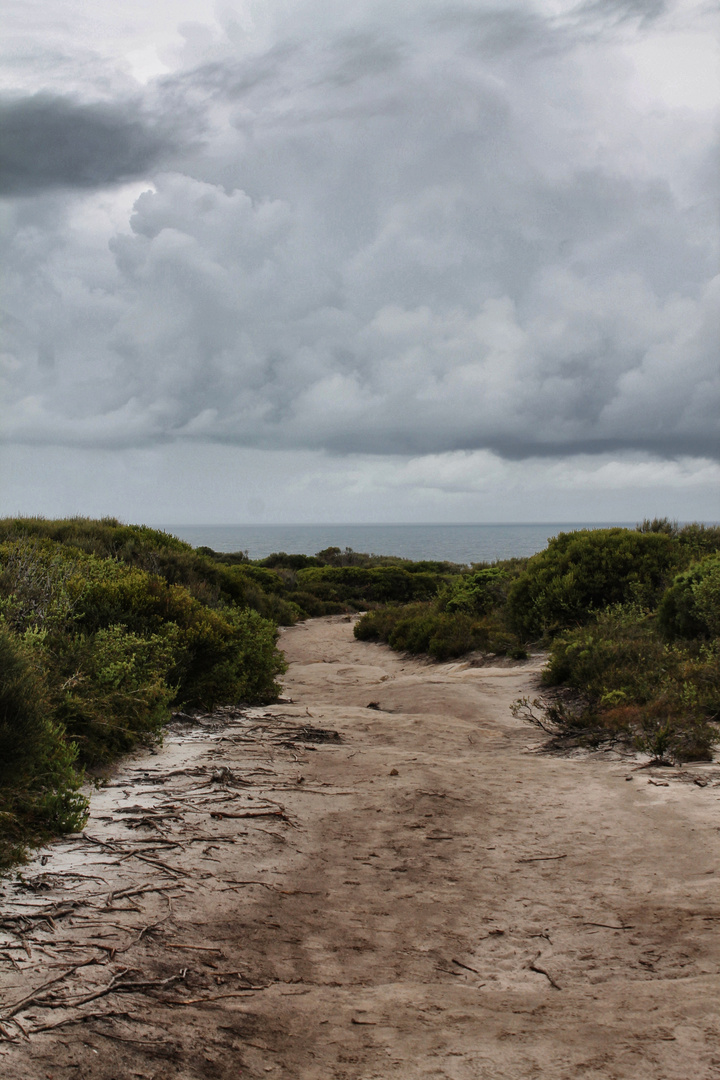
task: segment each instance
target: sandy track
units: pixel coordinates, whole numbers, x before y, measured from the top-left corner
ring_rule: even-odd
[[[536,666],[429,665],[353,639],[351,621],[341,617],[307,622],[284,632],[289,704],[210,718],[198,725],[176,727],[158,755],[139,755],[121,767],[110,786],[95,795],[88,836],[55,844],[3,889],[0,969],[4,1041],[0,1042],[0,1073],[6,1080],[285,1077],[305,1080],[442,1077],[457,1080],[616,1078],[675,1080],[720,1078],[720,820],[720,771],[715,767],[633,772],[631,762],[536,755],[536,734],[511,718],[508,704],[534,687]],[[302,726],[337,730],[343,741],[309,742]]]

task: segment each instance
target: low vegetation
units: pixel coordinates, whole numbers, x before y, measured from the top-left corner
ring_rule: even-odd
[[[86,774],[97,775],[118,755],[158,739],[173,709],[210,709],[220,704],[274,701],[284,664],[277,646],[277,627],[311,616],[364,611],[354,630],[358,638],[443,661],[475,651],[523,659],[532,646],[549,648],[545,701],[518,703],[518,712],[556,738],[589,744],[613,738],[633,742],[661,761],[708,757],[716,740],[720,713],[720,530],[694,525],[679,529],[665,520],[644,523],[636,529],[600,529],[558,535],[535,557],[467,567],[445,562],[418,562],[330,548],[314,556],[280,553],[252,562],[246,555],[195,548],[166,533],[114,520],[17,518],[0,520],[0,867],[18,860],[27,844],[83,826],[87,802],[81,790]]]
[[[174,709],[211,709],[219,704],[274,701],[284,664],[276,645],[277,627],[309,616],[359,610],[379,604],[429,598],[462,569],[447,563],[415,563],[330,548],[313,557],[278,553],[255,563],[242,553],[220,553],[190,545],[164,532],[115,520],[18,518],[0,520],[0,866],[16,861],[27,843],[82,827],[87,803],[80,789],[88,770],[94,776],[116,757],[138,745],[156,742]]]
[[[426,653],[435,660],[444,661],[477,650],[521,658],[527,655],[524,645],[512,629],[507,618],[507,595],[510,584],[522,563],[518,559],[492,566],[478,565],[469,573],[458,575],[443,584],[431,600],[404,605],[393,604],[368,613],[356,624],[355,635],[359,640],[384,641],[397,650],[418,654]]]
[[[529,559],[480,567],[447,583],[430,602],[391,606],[366,614],[355,627],[358,639],[385,641],[393,648],[445,660],[475,651],[521,658],[532,646],[550,650],[543,680],[549,691],[544,699],[518,701],[516,714],[544,729],[556,741],[593,745],[613,739],[632,744],[664,763],[710,758],[719,735],[720,703],[720,529],[694,524],[680,528],[663,519],[643,522],[637,529],[601,529],[562,533],[550,541],[546,549]]]

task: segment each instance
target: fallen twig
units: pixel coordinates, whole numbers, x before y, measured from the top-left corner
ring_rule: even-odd
[[[475,969],[455,959],[452,959],[452,963],[458,967],[478,975],[481,976],[481,973]]]
[[[157,989],[168,986],[185,979],[188,970],[186,967],[177,975],[160,980],[147,980],[122,982],[120,981],[129,969],[125,969],[114,977],[107,985],[84,996],[71,1001],[65,1000],[54,1002],[45,1002],[43,1007],[56,1008],[63,1008],[85,1004],[111,993],[142,993],[148,990]]]
[[[567,854],[562,854],[558,855],[553,855],[522,858],[517,859],[516,862],[523,863],[528,863],[538,861],[551,861],[560,860],[566,858]]]
[[[618,926],[616,925],[585,921],[583,925],[593,926],[612,929],[615,930],[629,930],[634,929],[634,925],[622,925]]]
[[[540,958],[542,954],[539,952],[535,958],[528,966],[531,971],[541,974],[546,977],[553,988],[560,991],[561,987],[556,982],[550,974],[542,967],[538,966],[537,962]]]
[[[159,885],[146,884],[138,887],[129,887],[122,890],[112,892],[107,896],[106,906],[114,902],[115,900],[127,898],[149,892],[161,892],[178,886],[169,884]]]
[[[6,1010],[0,1020],[7,1020],[13,1017],[27,1005],[36,1002],[39,996],[43,994],[46,989],[61,981],[81,968],[98,962],[97,956],[78,963],[67,969],[60,974],[45,982],[15,1003]]]
[[[163,1004],[180,1005],[190,1005],[235,997],[242,997],[246,994],[266,989],[268,985],[250,985],[232,992],[198,998],[184,999],[173,999],[165,998],[159,999]]]
[[[252,810],[237,812],[215,811],[210,811],[210,817],[214,819],[230,818],[237,819],[246,818],[275,817],[281,819],[289,824],[293,824],[285,812],[278,809],[269,809],[265,810]]]
[[[166,943],[163,944],[163,948],[171,948],[189,951],[201,951],[222,954],[222,949],[215,947],[208,947],[190,944],[172,943]]]
[[[68,1017],[50,1024],[43,1024],[30,1029],[30,1034],[34,1034],[54,1030],[61,1027],[94,1020],[103,1020],[111,1018],[120,1018],[133,1019],[132,1013],[125,1011],[110,1011],[104,1012],[87,1013],[72,1017]]]
[[[244,880],[240,881],[232,880],[224,880],[222,883],[231,887],[237,886],[258,885],[274,891],[276,887],[275,885],[257,880]]]
[[[86,833],[82,833],[82,838],[89,842],[106,848],[115,853],[128,857],[133,857],[165,870],[170,873],[187,877],[193,876],[188,872],[166,863],[161,860],[149,857],[139,852],[127,849],[111,841],[103,841],[91,836]]]

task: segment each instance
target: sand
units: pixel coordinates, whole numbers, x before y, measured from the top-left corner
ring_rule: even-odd
[[[196,723],[176,723],[160,752],[133,755],[94,796],[86,835],[55,842],[2,888],[0,1075],[7,1080],[290,1077],[294,1080],[602,1078],[677,1080],[720,1078],[720,768],[713,764],[638,771],[640,761],[611,754],[559,756],[542,753],[540,735],[511,716],[510,705],[518,696],[536,693],[541,657],[480,667],[467,662],[435,665],[354,640],[350,618],[312,620],[283,632],[281,642],[289,662],[283,702],[265,709],[223,710]]]

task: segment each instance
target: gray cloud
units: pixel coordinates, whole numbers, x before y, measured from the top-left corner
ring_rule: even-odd
[[[17,324],[2,374],[7,392],[6,436],[17,441],[124,447],[193,442],[366,454],[425,455],[488,448],[508,459],[633,450],[649,454],[719,456],[717,225],[709,192],[710,123],[705,115],[633,102],[627,58],[617,53],[613,33],[597,33],[601,17],[638,41],[662,20],[662,4],[606,1],[576,7],[571,19],[541,18],[535,10],[427,3],[408,13],[357,8],[328,23],[325,8],[308,3],[262,48],[248,54],[231,36],[147,90],[140,116],[163,116],[163,125],[131,120],[126,105],[87,106],[40,98],[44,119],[28,130],[54,132],[41,154],[39,134],[21,153],[37,187],[97,187],[130,176],[143,176],[149,190],[116,196],[133,203],[132,213],[71,193],[22,200],[11,215],[6,303]],[[201,117],[206,141],[193,142]]]
[[[643,23],[651,23],[665,15],[669,8],[668,0],[587,0],[579,6],[578,14],[582,17],[595,17],[616,22],[638,19]]]
[[[167,158],[175,147],[176,139],[165,125],[137,118],[139,101],[129,101],[117,104],[85,103],[51,93],[38,93],[31,96],[0,101],[0,195],[25,196],[56,188],[94,188],[143,175]]]

